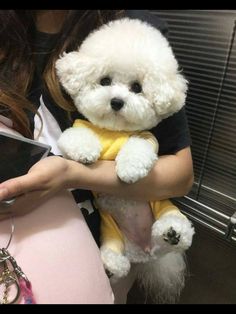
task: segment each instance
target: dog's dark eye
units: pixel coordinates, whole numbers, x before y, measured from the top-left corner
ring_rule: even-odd
[[[135,81],[137,82],[133,82],[131,85],[131,91],[135,93],[141,93],[142,92],[142,88],[139,82]]]
[[[100,85],[104,86],[108,86],[111,85],[112,80],[111,79],[110,77],[103,77],[100,81]]]

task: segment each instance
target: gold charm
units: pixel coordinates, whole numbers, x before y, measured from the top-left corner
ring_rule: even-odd
[[[15,303],[18,299],[20,295],[20,289],[17,278],[13,271],[12,271],[8,268],[7,263],[8,262],[4,261],[3,266],[4,266],[3,270],[0,275],[0,286],[4,286],[3,294],[2,296],[2,300],[0,300],[0,304],[11,304]],[[9,297],[10,287],[12,287],[12,285],[15,286],[16,291],[15,292],[13,296]]]

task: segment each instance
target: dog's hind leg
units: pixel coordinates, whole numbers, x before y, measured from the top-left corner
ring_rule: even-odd
[[[172,251],[183,252],[191,246],[194,229],[191,223],[186,216],[182,214],[178,208],[168,200],[163,201],[155,202],[151,203],[153,213],[156,220],[152,227],[152,242],[153,250],[161,250],[166,253]]]
[[[104,266],[109,276],[113,276],[117,278],[125,277],[128,273],[130,269],[130,263],[128,259],[124,254],[125,249],[124,238],[122,234],[117,225],[113,219],[110,214],[102,210],[100,211],[101,219],[101,247],[100,249],[101,253],[101,257],[103,261]]]

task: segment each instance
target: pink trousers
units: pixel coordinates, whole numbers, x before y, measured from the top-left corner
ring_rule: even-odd
[[[14,257],[31,282],[36,301],[40,304],[106,304],[113,303],[114,299],[113,293],[103,267],[100,257],[100,253],[80,212],[70,193],[65,192],[53,198],[29,214],[14,219],[15,229],[12,241],[8,250]],[[11,220],[0,221],[0,247],[5,247],[9,238],[11,226]]]

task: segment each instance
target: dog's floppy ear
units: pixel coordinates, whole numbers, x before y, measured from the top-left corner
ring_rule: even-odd
[[[60,82],[64,88],[68,93],[72,97],[76,95],[79,91],[86,83],[86,78],[92,75],[96,68],[95,64],[93,59],[89,57],[84,55],[77,51],[74,51],[69,53],[65,53],[57,60],[55,65],[57,74],[59,78]]]
[[[160,72],[158,75],[158,82],[159,83],[155,84],[154,101],[153,101],[157,115],[161,117],[161,118],[165,118],[179,111],[185,104],[186,95],[187,89],[187,81],[182,74],[178,73],[167,76],[166,74],[162,75]]]

